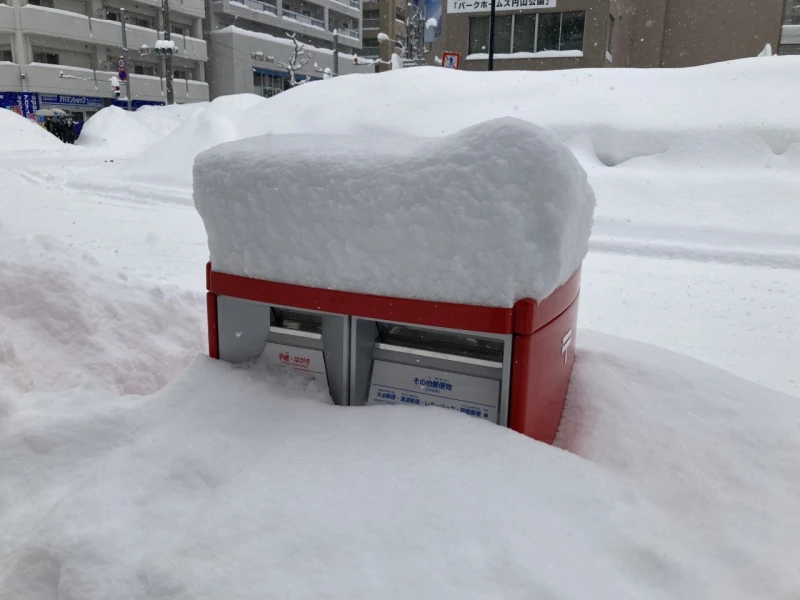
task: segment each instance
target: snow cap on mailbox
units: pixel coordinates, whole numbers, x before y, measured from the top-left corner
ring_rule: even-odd
[[[377,135],[268,135],[222,144],[198,155],[194,167],[194,201],[207,229],[211,259],[215,271],[265,280],[376,295],[510,308],[520,298],[544,299],[578,269],[587,251],[595,201],[586,173],[567,147],[548,131],[519,119],[504,118],[481,123],[444,138],[423,138]]]

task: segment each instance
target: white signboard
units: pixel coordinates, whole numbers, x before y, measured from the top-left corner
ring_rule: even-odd
[[[556,0],[496,0],[495,10],[499,12],[506,11],[514,11],[536,9],[556,8]],[[487,12],[491,10],[491,0],[447,0],[447,11],[449,14],[458,13],[464,13]]]
[[[267,343],[262,356],[267,364],[282,368],[291,369],[297,372],[304,373],[327,384],[327,377],[324,358],[322,351],[274,343]]]
[[[377,360],[374,362],[371,382],[367,404],[407,404],[423,406],[436,406],[457,411],[496,423],[498,418],[498,409],[500,394],[500,381],[412,366]]]

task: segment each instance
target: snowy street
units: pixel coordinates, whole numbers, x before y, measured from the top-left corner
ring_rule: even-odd
[[[102,111],[87,123],[77,146],[63,145],[16,116],[0,111],[0,599],[439,598],[796,598],[800,587],[797,504],[800,500],[800,173],[799,57],[768,57],[682,70],[594,70],[497,74],[489,87],[481,74],[426,68],[331,79],[267,99],[244,94],[197,105]],[[582,277],[575,364],[564,419],[554,448],[490,424],[435,409],[408,407],[335,407],[317,382],[271,372],[263,363],[240,368],[207,358],[205,275],[209,237],[193,200],[192,165],[199,152],[227,142],[264,134],[362,135],[396,145],[399,134],[441,139],[483,121],[509,115],[552,130],[585,169],[597,200]],[[442,110],[430,114],[412,102],[423,86]],[[373,165],[376,181],[395,182],[389,161]]]

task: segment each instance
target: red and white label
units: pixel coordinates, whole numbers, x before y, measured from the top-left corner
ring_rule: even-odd
[[[263,356],[267,363],[276,367],[285,368],[304,373],[327,384],[327,376],[324,358],[322,351],[274,343],[268,343],[265,348]]]

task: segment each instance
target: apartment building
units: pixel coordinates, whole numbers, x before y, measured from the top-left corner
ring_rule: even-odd
[[[152,50],[157,40],[163,37],[163,20],[160,0],[0,0],[0,108],[10,108],[27,116],[38,108],[62,108],[81,121],[112,102],[113,92],[110,79],[116,75],[118,60],[122,53],[122,34],[119,19],[119,8],[124,8],[127,15],[127,32],[131,94],[134,106],[163,103],[166,98],[164,60],[151,52],[141,51],[144,46]],[[205,82],[205,64],[208,59],[206,42],[202,39],[205,8],[202,0],[175,0],[170,2],[172,38],[178,48],[178,55],[173,59],[175,100],[180,103],[209,100],[208,86]]]
[[[390,68],[389,62],[391,55],[395,49],[395,44],[390,42],[381,43],[378,39],[378,33],[384,33],[392,40],[404,40],[406,35],[407,2],[403,0],[365,0],[363,6],[363,25],[364,35],[362,55],[366,58],[375,60],[381,59],[377,70],[386,70]]]
[[[209,77],[211,97],[247,92],[270,97],[287,89],[291,86],[289,71],[280,64],[289,64],[295,45],[288,36],[294,36],[309,61],[295,72],[296,79],[321,79],[325,70],[334,70],[333,31],[337,31],[338,74],[370,72],[372,68],[354,64],[354,54],[360,54],[362,43],[361,0],[208,0],[206,27],[210,50]]]
[[[791,53],[798,36],[796,27],[787,21],[798,22],[798,0],[496,0],[495,70],[537,70],[598,67],[685,67],[740,58],[757,56],[767,44],[786,53]],[[434,53],[439,56],[444,51],[460,52],[462,56],[462,70],[487,70],[490,0],[446,0],[443,9],[442,36],[433,44]]]

